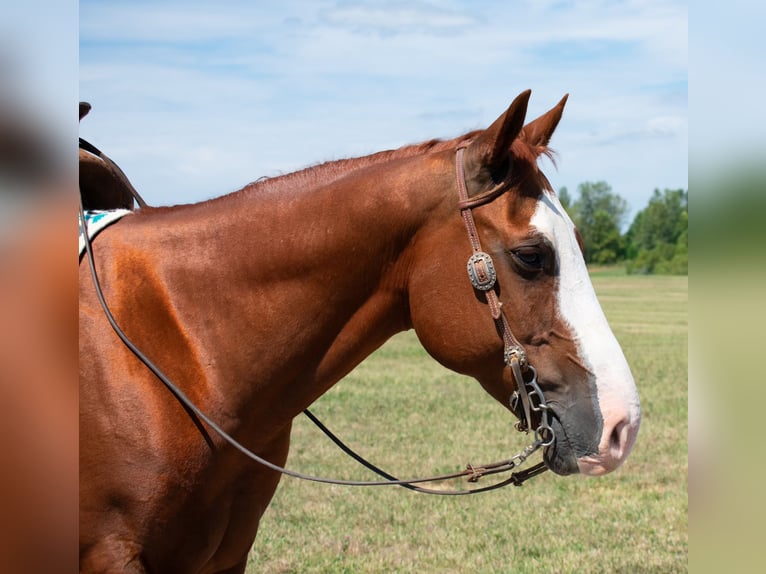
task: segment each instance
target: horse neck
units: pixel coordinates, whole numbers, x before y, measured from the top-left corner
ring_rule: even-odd
[[[189,304],[175,307],[195,310],[184,319],[189,333],[200,333],[198,356],[216,355],[215,364],[224,365],[220,384],[245,379],[249,397],[239,404],[250,403],[254,396],[272,396],[286,420],[307,406],[393,334],[410,327],[406,292],[409,269],[408,251],[416,235],[446,196],[444,189],[452,183],[450,170],[445,166],[445,177],[436,177],[424,156],[393,161],[356,171],[316,189],[271,190],[265,186],[178,212],[178,225],[187,231],[177,234],[184,250],[196,252],[196,258],[183,264]],[[199,318],[215,316],[215,325],[204,324]],[[239,344],[227,344],[225,337],[234,335]],[[241,386],[225,393],[243,392]]]

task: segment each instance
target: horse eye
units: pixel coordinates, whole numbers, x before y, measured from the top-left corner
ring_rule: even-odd
[[[545,264],[545,259],[541,252],[533,248],[522,248],[511,251],[517,261],[527,268],[538,270],[543,268]]]

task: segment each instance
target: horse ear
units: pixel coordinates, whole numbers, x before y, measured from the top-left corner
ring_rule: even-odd
[[[566,94],[557,105],[547,112],[525,126],[522,131],[522,137],[529,145],[537,147],[543,147],[547,146],[562,116],[564,107],[568,98],[568,94]]]
[[[480,186],[491,183],[487,180],[501,177],[506,172],[509,160],[509,155],[512,142],[518,137],[523,128],[529,99],[531,94],[531,90],[526,90],[517,96],[506,111],[493,122],[491,126],[479,133],[466,149],[466,174],[468,179],[473,180]]]
[[[519,135],[523,127],[529,99],[531,94],[531,90],[526,90],[517,96],[506,111],[494,121],[491,126],[479,134],[469,147],[469,154],[480,161],[485,167],[491,167],[496,165],[500,162],[506,161],[511,144]]]

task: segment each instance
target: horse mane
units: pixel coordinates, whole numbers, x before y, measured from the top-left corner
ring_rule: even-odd
[[[365,156],[329,161],[317,164],[286,174],[273,177],[262,177],[242,188],[240,192],[252,192],[268,187],[269,191],[278,192],[284,189],[294,189],[302,187],[326,185],[356,170],[398,159],[404,159],[420,155],[456,148],[459,143],[469,140],[477,134],[478,130],[448,140],[434,139],[415,144],[407,145],[396,149],[381,151]]]
[[[213,198],[201,203],[218,202],[262,192],[279,194],[301,189],[311,189],[329,184],[355,171],[383,163],[457,148],[459,144],[469,141],[483,130],[474,130],[451,139],[432,139],[419,143],[407,145],[396,149],[386,150],[360,157],[326,161],[292,172],[271,177],[264,176],[246,185],[238,191]],[[514,141],[512,147],[512,153],[526,165],[525,173],[539,179],[540,189],[553,192],[553,188],[537,166],[537,158],[541,155],[547,156],[555,165],[554,152],[545,146],[533,146],[526,142],[522,131],[522,136]],[[164,208],[153,208],[156,211]]]

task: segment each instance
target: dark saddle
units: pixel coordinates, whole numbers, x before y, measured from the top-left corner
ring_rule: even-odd
[[[97,210],[134,209],[134,201],[140,206],[145,205],[141,198],[122,170],[109,158],[97,148],[80,137],[79,142],[79,184],[84,210]],[[80,121],[87,115],[91,108],[90,104],[86,102],[79,102],[79,117]]]

